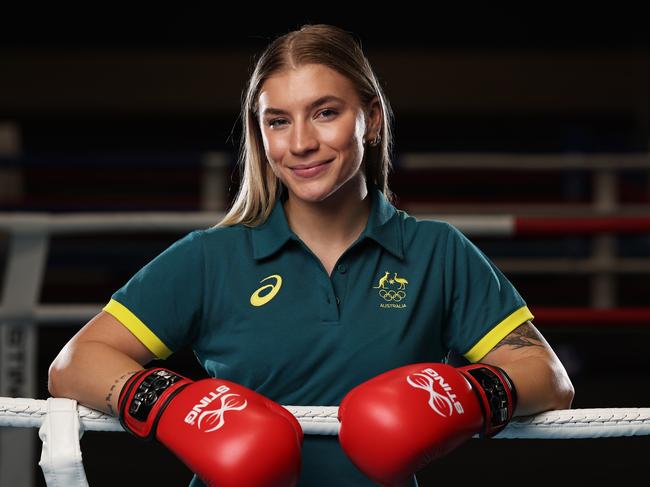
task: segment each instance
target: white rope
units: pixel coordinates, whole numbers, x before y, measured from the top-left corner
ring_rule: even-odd
[[[0,397],[0,427],[37,427],[42,444],[40,464],[47,487],[88,487],[82,459],[80,440],[86,430],[103,431],[124,431],[117,418],[77,404],[76,400],[63,398],[49,398],[45,400],[26,398],[14,398]],[[650,435],[650,408],[620,408],[616,409],[588,409],[558,410],[527,417],[515,417],[496,438],[555,439]],[[326,406],[290,406],[283,406],[298,419],[305,434],[326,435],[337,435],[339,430],[338,407]]]
[[[533,416],[515,417],[503,431],[493,438],[498,439],[569,439],[650,435],[650,408],[602,408],[600,409],[574,409],[549,411]],[[40,427],[46,414],[46,400],[26,398],[14,398],[0,397],[0,427]],[[305,434],[330,435],[338,435],[339,423],[337,418],[338,406],[298,406],[284,405],[299,421]],[[78,404],[77,409],[82,427],[87,431],[110,431],[116,432],[124,431],[117,418]]]
[[[573,409],[549,411],[532,416],[514,418],[504,430],[494,438],[545,439],[572,439],[650,435],[650,408],[596,408],[594,409]]]

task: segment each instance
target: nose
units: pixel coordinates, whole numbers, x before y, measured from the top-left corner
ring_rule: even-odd
[[[293,130],[291,136],[290,148],[293,153],[299,155],[317,148],[318,146],[318,138],[313,126],[307,122],[296,122],[293,127]]]

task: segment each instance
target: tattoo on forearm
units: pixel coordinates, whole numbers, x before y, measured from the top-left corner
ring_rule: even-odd
[[[534,346],[539,347],[544,347],[544,339],[534,326],[530,322],[526,322],[514,330],[496,345],[494,349],[498,348],[505,345],[509,345],[517,349],[525,347],[530,347]]]
[[[117,379],[115,381],[111,387],[105,399],[106,400],[107,408],[111,415],[116,416],[116,414],[112,407],[111,402],[112,397],[114,392],[120,393],[119,392],[120,389],[116,391],[117,385],[126,382],[123,380],[140,371],[139,370],[131,371],[126,373]]]

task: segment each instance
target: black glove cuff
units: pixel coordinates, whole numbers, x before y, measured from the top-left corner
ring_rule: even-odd
[[[495,435],[503,429],[511,419],[516,408],[517,400],[517,393],[513,382],[504,370],[496,366],[490,365],[468,369],[467,371],[478,383],[484,391],[488,402],[491,414],[489,426],[486,430],[485,436],[491,437]],[[490,369],[492,368],[496,369],[498,373]]]
[[[167,397],[163,404],[157,404],[165,392],[175,383],[185,378],[163,368],[157,369],[145,369],[131,378],[130,383],[122,389],[125,396],[120,405],[119,414],[119,420],[124,429],[142,439],[152,440],[156,429],[160,414],[170,400],[188,384],[184,384]],[[149,418],[155,408],[154,417]]]

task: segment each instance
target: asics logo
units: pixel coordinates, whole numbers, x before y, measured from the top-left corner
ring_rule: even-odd
[[[275,279],[275,284],[267,284],[257,289],[250,297],[250,304],[257,307],[264,305],[273,299],[279,291],[282,285],[282,276],[275,274],[277,275],[272,275],[265,278],[260,281],[261,283],[270,279]],[[267,289],[271,289],[268,293],[263,296],[259,295]]]
[[[225,423],[224,415],[226,411],[242,411],[247,405],[247,401],[238,395],[234,393],[222,395],[231,389],[226,386],[222,385],[216,388],[217,393],[211,392],[205,396],[195,405],[185,418],[185,423],[192,425],[196,425],[199,430],[206,433],[215,431],[221,428]],[[217,399],[220,399],[220,408],[213,410],[202,410],[208,405]]]
[[[465,413],[460,402],[456,400],[456,395],[452,393],[452,388],[446,383],[444,378],[431,368],[426,368],[421,371],[425,373],[416,373],[411,376],[407,376],[407,382],[413,387],[425,390],[429,393],[429,399],[428,403],[432,410],[442,417],[450,417],[453,413],[454,409],[460,414]],[[435,390],[436,384],[444,391],[444,395]]]

